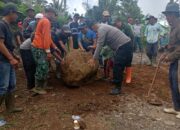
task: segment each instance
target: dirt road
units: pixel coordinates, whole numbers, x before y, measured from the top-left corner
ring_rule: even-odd
[[[13,115],[7,115],[3,112],[4,115],[9,124],[4,127],[0,127],[0,130],[73,130],[73,123],[71,117],[73,115],[80,115],[84,120],[87,126],[87,130],[180,130],[180,120],[176,119],[174,115],[168,115],[162,112],[164,106],[171,106],[170,92],[168,87],[167,70],[167,66],[163,66],[163,67],[158,74],[158,79],[155,83],[155,90],[153,90],[154,95],[159,98],[158,99],[163,101],[163,106],[157,106],[153,106],[147,103],[145,96],[146,96],[152,80],[155,70],[155,68],[144,65],[142,66],[138,65],[134,65],[133,74],[133,79],[132,84],[128,85],[124,84],[123,87],[123,94],[116,96],[112,96],[108,94],[113,86],[112,84],[106,81],[99,81],[77,88],[71,89],[64,86],[60,81],[56,79],[54,74],[52,72],[52,76],[49,82],[50,87],[51,86],[55,88],[49,91],[47,95],[42,96],[38,96],[32,97],[32,94],[26,90],[25,81],[23,70],[18,70],[17,74],[18,80],[17,87],[17,105],[24,107],[24,112]],[[139,56],[140,55],[136,54],[134,60],[134,64],[139,63]],[[144,64],[146,59],[144,58]],[[5,108],[3,106],[2,110]]]

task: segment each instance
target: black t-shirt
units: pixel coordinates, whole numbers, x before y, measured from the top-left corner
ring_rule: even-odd
[[[12,53],[14,49],[13,38],[13,34],[11,30],[9,24],[2,20],[0,20],[0,39],[3,39],[4,41],[4,43],[6,47],[9,51],[11,53]],[[0,61],[8,61],[8,60],[3,54],[2,55],[0,51]]]
[[[58,36],[59,40],[58,38],[58,41],[62,41],[65,45],[68,41],[69,37],[73,36],[72,35],[71,33],[67,34],[60,32]]]
[[[76,22],[72,22],[70,25],[70,29],[76,28],[77,30],[79,26],[80,25]]]
[[[22,32],[20,32],[19,30],[15,32],[14,35],[16,39],[18,35],[19,36],[22,43],[24,39],[23,40],[23,36]]]

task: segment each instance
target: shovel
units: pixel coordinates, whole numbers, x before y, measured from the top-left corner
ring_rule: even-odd
[[[149,98],[152,91],[154,87],[155,82],[157,75],[158,72],[160,67],[162,56],[163,58],[163,55],[161,56],[156,69],[154,76],[152,81],[151,86],[148,92],[147,97],[148,98]],[[149,99],[148,102],[149,103],[152,105],[156,105],[157,106],[162,105],[162,102],[156,99]],[[157,97],[156,96],[156,98],[157,98]]]

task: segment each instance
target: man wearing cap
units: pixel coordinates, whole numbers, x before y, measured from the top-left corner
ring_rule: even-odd
[[[20,61],[18,57],[14,55],[13,50],[14,52],[13,39],[13,34],[11,30],[10,25],[11,23],[15,22],[18,17],[18,13],[17,8],[14,4],[8,4],[4,7],[3,12],[3,17],[1,21],[0,19],[0,105],[1,105],[5,99],[5,102],[6,108],[8,112],[19,112],[23,110],[20,108],[15,108],[15,99],[14,95],[16,84],[16,80],[15,69],[18,68],[19,61]]]
[[[58,48],[60,51],[61,49],[61,57],[64,58],[64,57],[67,53],[73,49],[73,39],[71,31],[68,25],[63,25],[62,29],[60,32],[56,32],[58,33],[52,37],[54,37],[54,42]],[[56,78],[59,79],[61,78],[60,69],[60,63],[62,62],[56,59],[55,61],[56,65]]]
[[[163,58],[160,60],[171,63],[170,64],[169,71],[169,76],[170,86],[172,97],[174,107],[172,108],[168,108],[164,109],[164,112],[177,115],[175,116],[180,119],[180,92],[178,86],[178,61],[180,58],[180,24],[179,15],[180,17],[179,8],[179,4],[176,3],[172,1],[167,4],[166,9],[163,13],[165,15],[168,22],[171,27],[170,38],[169,44],[165,47],[165,52]]]
[[[44,17],[42,13],[39,13],[35,15],[35,19],[30,22],[26,28],[25,30],[24,28],[23,35],[26,39],[31,38],[33,33],[35,30],[37,24],[39,20],[43,18]]]
[[[34,37],[32,44],[32,52],[34,59],[36,63],[35,83],[35,87],[32,91],[38,94],[45,94],[47,93],[45,89],[48,76],[49,66],[49,62],[51,58],[51,54],[50,47],[54,45],[52,40],[51,33],[51,25],[50,20],[53,20],[55,17],[56,12],[55,11],[53,8],[46,8],[45,11],[45,17],[40,20],[37,25]]]
[[[65,25],[62,27],[62,31],[58,34],[58,42],[57,46],[62,52],[64,57],[68,52],[68,48],[67,48],[69,45],[69,49],[73,49],[73,39],[71,31],[68,25]]]
[[[103,46],[106,45],[110,47],[114,52],[115,53],[114,58],[113,77],[113,81],[115,85],[115,87],[112,91],[111,94],[113,95],[117,95],[121,93],[121,89],[123,80],[123,75],[125,67],[132,63],[133,50],[131,40],[128,36],[126,36],[123,32],[116,28],[112,26],[104,24],[100,24],[95,22],[96,23],[93,23],[92,27],[95,32],[97,32],[98,37],[97,41],[97,45],[93,58],[89,60],[89,64],[93,66],[95,65],[95,61],[99,59],[99,55],[101,51]]]
[[[114,26],[119,29],[124,33],[130,38],[131,38],[132,42],[134,38],[133,30],[132,32],[132,30],[130,26],[130,25],[123,23],[121,19],[119,18],[117,18],[113,23]],[[127,67],[126,65],[126,83],[131,83],[132,79],[132,66],[130,63]]]
[[[135,38],[134,36],[134,43],[135,49],[134,47],[135,51],[136,52],[137,52],[139,48],[139,50],[142,54],[143,49],[141,41],[142,29],[142,25],[140,23],[139,19],[137,19],[136,18],[135,23],[133,27],[134,30],[133,30]]]
[[[29,8],[26,10],[27,16],[24,20],[23,23],[23,27],[25,30],[28,26],[30,22],[34,20],[35,12],[36,11],[32,8]]]
[[[110,15],[109,11],[105,10],[104,12],[103,10],[102,17],[102,23],[106,24],[111,25],[111,22]]]
[[[70,28],[72,32],[73,40],[73,47],[74,49],[78,49],[79,48],[78,43],[78,38],[79,30],[78,29],[79,25],[78,21],[80,16],[78,15],[80,14],[76,13],[73,18],[73,22],[71,23],[70,24]]]
[[[81,31],[78,38],[79,47],[83,50],[88,51],[92,51],[93,53],[93,51],[96,46],[96,33],[94,32],[90,29],[88,27],[86,24],[87,23],[81,23],[79,26],[79,30]]]
[[[30,90],[35,87],[35,78],[36,66],[31,50],[31,46],[33,37],[32,35],[32,39],[30,38],[26,39],[20,46],[20,52],[22,60],[25,73],[27,80],[27,89]],[[41,19],[43,18],[43,14],[39,13],[37,15],[36,13],[35,19],[37,20],[32,21],[27,28],[27,29],[30,34],[34,32],[36,27],[36,26],[40,20]]]
[[[161,33],[162,31],[163,33],[163,31],[162,27],[158,24],[157,25],[156,18],[154,16],[150,16],[149,19],[149,23],[146,28],[145,31],[144,36],[145,34],[147,44],[146,47],[146,52],[148,57],[150,61],[150,65],[154,66],[155,68],[156,66],[156,59],[158,51],[158,45],[159,37]]]

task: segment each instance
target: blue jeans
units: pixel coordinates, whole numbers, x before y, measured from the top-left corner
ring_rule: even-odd
[[[169,73],[170,88],[171,89],[172,97],[173,102],[175,110],[180,111],[180,94],[178,86],[178,60],[174,61],[174,62],[170,64]]]
[[[134,42],[135,46],[134,44],[135,48],[134,48],[136,52],[138,48],[141,53],[142,51],[142,46],[141,41],[141,37],[136,37],[134,38]]]
[[[11,64],[7,62],[4,62],[0,61],[0,95],[3,95],[7,93],[12,92],[15,90],[16,83],[16,79],[15,70]]]
[[[158,49],[158,42],[154,43],[147,43],[146,50],[147,55],[150,60],[152,60],[152,59],[157,57]]]

